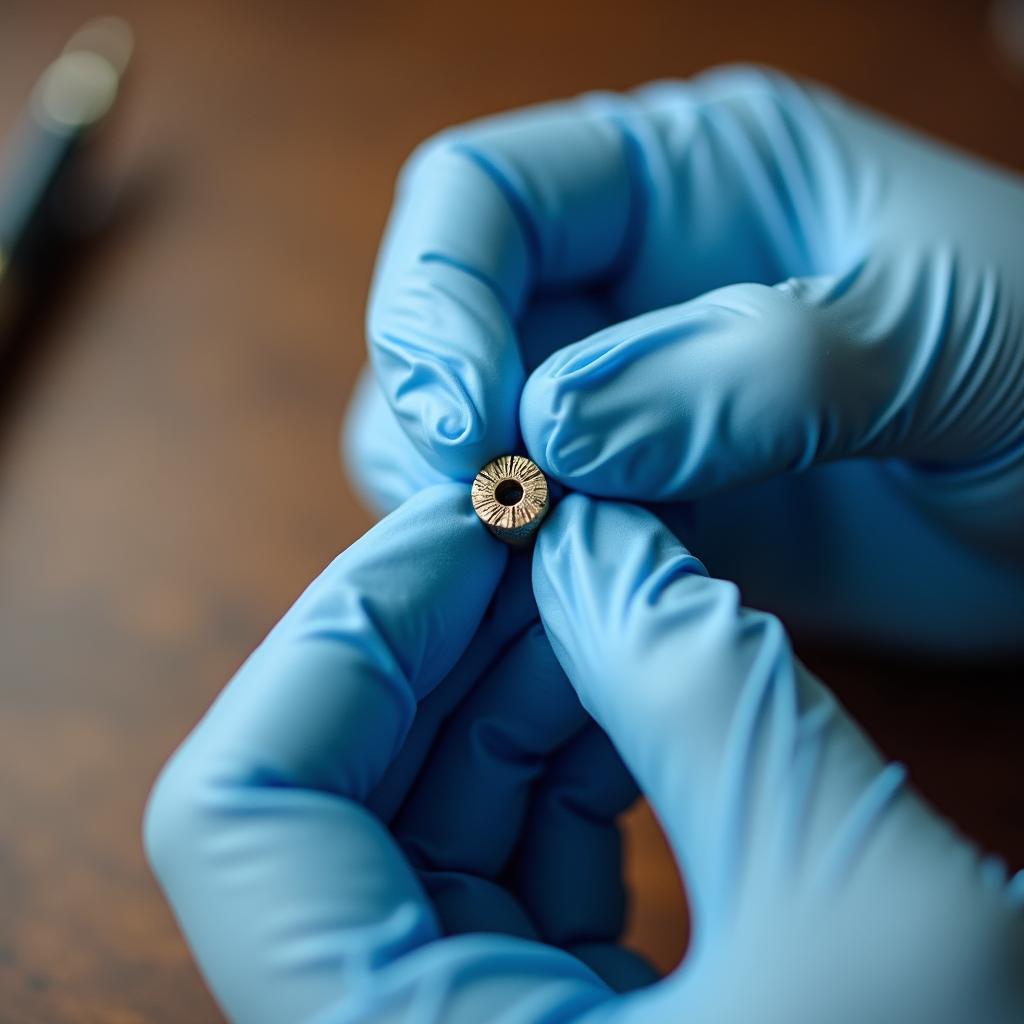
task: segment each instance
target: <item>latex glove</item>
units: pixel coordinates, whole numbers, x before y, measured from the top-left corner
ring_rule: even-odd
[[[544,622],[572,684],[614,741],[658,810],[686,878],[694,914],[693,948],[681,969],[655,986],[620,996],[647,975],[611,941],[621,925],[622,897],[612,816],[631,798],[633,786],[557,671],[539,670],[531,630],[510,643],[497,635],[516,631],[500,613],[481,617],[505,555],[472,518],[463,487],[425,491],[356,544],[317,580],[241,671],[166,770],[151,801],[147,824],[148,851],[202,969],[230,1018],[244,1022],[399,1022],[406,1024],[616,1024],[624,1021],[811,1024],[1010,1024],[1024,1015],[1024,893],[923,807],[818,684],[793,659],[776,619],[739,609],[733,585],[710,579],[651,514],[572,496],[554,510],[534,553],[534,584]]]
[[[624,1001],[607,1018],[694,1024],[864,1024],[1015,1022],[1024,1021],[1024,873],[1009,885],[1002,864],[982,857],[910,792],[902,767],[887,765],[822,685],[794,657],[778,619],[742,608],[734,584],[704,577],[703,568],[652,515],[636,507],[598,503],[574,494],[561,503],[540,533],[534,564],[534,585],[541,616],[558,657],[588,710],[608,733],[661,819],[686,881],[694,922],[692,946],[682,968],[664,983]]]
[[[317,579],[243,667],[163,772],[150,803],[146,825],[147,850],[202,970],[229,1018],[242,1022],[492,1020],[500,1009],[537,1019],[550,1005],[580,1010],[654,977],[643,961],[617,945],[625,908],[616,817],[636,796],[635,784],[608,741],[582,709],[536,620],[527,556],[510,558],[471,512],[467,487],[450,485],[425,491],[362,538]]]
[[[532,109],[446,132],[419,150],[405,169],[381,256],[369,314],[371,356],[384,401],[365,385],[347,432],[348,461],[371,496],[390,505],[427,480],[470,477],[489,457],[516,448],[520,438],[543,469],[576,490],[667,504],[662,514],[718,574],[740,581],[748,601],[778,612],[792,625],[828,638],[938,652],[1005,654],[1024,650],[1024,257],[1024,188],[1020,179],[928,141],[825,92],[761,71],[730,69],[679,83]]]

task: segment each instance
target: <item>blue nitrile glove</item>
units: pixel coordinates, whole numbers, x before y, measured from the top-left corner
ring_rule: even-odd
[[[652,514],[572,495],[554,510],[534,550],[533,582],[546,629],[574,688],[614,742],[663,821],[688,885],[694,917],[692,950],[681,968],[661,983],[624,995],[648,975],[630,954],[613,945],[623,912],[617,840],[611,821],[635,790],[603,734],[587,719],[542,638],[487,605],[506,556],[469,511],[464,486],[426,490],[359,541],[317,580],[239,673],[163,774],[149,808],[148,850],[198,960],[229,1017],[238,1022],[456,1024],[865,1024],[1018,1024],[1024,1017],[1024,885],[1009,886],[999,864],[984,859],[909,793],[901,769],[886,765],[818,682],[793,660],[778,620],[739,608],[734,585],[709,578]]]
[[[691,949],[681,969],[661,984],[611,1006],[603,1019],[694,1024],[1007,1024],[1024,1021],[1024,873],[1008,884],[1004,865],[977,852],[910,792],[902,767],[886,763],[825,688],[794,657],[778,619],[742,608],[734,584],[705,577],[703,568],[652,514],[633,506],[613,505],[572,494],[555,509],[539,536],[534,561],[534,587],[541,616],[558,658],[587,709],[610,737],[662,821],[686,882],[694,921]]]
[[[344,553],[316,580],[241,670],[161,775],[147,814],[146,841],[152,862],[211,987],[230,1019],[246,1022],[437,1020],[493,1022],[506,1005],[539,1020],[547,1006],[581,1009],[653,979],[651,968],[616,944],[626,911],[615,817],[636,797],[636,786],[606,737],[583,710],[536,620],[528,555],[510,557],[472,513],[466,486],[448,484],[420,493]]]
[[[827,93],[762,71],[729,69],[684,82],[532,109],[446,132],[419,150],[406,168],[382,251],[370,309],[371,356],[383,398],[365,381],[347,439],[349,462],[367,492],[389,506],[431,479],[468,478],[491,456],[514,449],[521,438],[542,468],[576,490],[662,504],[661,513],[717,574],[740,581],[747,601],[777,611],[792,625],[826,637],[937,652],[1007,654],[1024,650],[1024,199],[1022,180],[930,142]]]

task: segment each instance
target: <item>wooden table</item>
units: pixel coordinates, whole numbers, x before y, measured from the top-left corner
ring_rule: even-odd
[[[140,37],[135,78],[106,155],[110,175],[138,196],[133,213],[94,254],[38,339],[39,351],[0,410],[0,1018],[11,1024],[219,1020],[144,863],[138,834],[145,796],[161,763],[242,659],[315,572],[369,523],[339,467],[336,434],[348,391],[363,357],[363,307],[374,254],[399,162],[417,141],[441,126],[495,110],[599,86],[617,88],[730,60],[758,60],[817,77],[914,124],[1024,169],[1024,88],[995,63],[983,4],[852,2],[582,3],[521,2],[504,8],[475,2],[387,3],[168,2],[120,0]],[[928,677],[900,666],[858,664],[827,654],[814,660],[890,752],[906,757],[925,791],[977,836],[1024,866],[1021,719],[1013,704],[1021,674]],[[77,0],[5,0],[0,6],[0,130],[9,128],[35,76],[94,6]],[[633,935],[664,966],[678,957],[683,937],[681,897],[649,816],[640,810],[631,822],[632,875],[639,895]]]

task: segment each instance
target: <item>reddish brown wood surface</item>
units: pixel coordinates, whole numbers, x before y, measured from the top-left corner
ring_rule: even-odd
[[[1024,88],[995,61],[984,4],[929,2],[532,3],[181,2],[123,0],[118,6],[139,31],[138,63],[125,108],[105,153],[109,175],[139,194],[131,215],[94,254],[38,339],[40,350],[0,409],[0,1019],[11,1024],[202,1022],[219,1020],[144,864],[138,839],[144,798],[159,766],[230,674],[311,575],[369,524],[339,468],[336,431],[363,352],[363,306],[375,248],[398,165],[417,140],[447,124],[494,110],[596,87],[622,88],[658,76],[681,76],[720,61],[757,60],[816,77],[928,130],[1024,170]],[[902,666],[855,664],[832,655],[815,661],[889,751],[904,757],[927,792],[975,835],[1024,866],[1021,718],[1012,701],[1021,676],[952,672],[938,681]],[[8,0],[0,5],[0,131],[9,128],[36,74],[94,5],[76,0]],[[680,955],[684,931],[681,896],[650,817],[642,810],[631,817],[631,878],[638,898],[632,937],[665,967]]]

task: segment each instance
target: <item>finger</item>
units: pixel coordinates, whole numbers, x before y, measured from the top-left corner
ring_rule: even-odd
[[[593,727],[556,662],[540,627],[531,627],[506,651],[444,726],[393,829],[429,891],[446,934],[489,932],[536,938],[572,950],[618,991],[654,977],[635,955],[613,949],[622,929],[625,903],[616,817],[636,796],[635,785],[608,740]]]
[[[606,735],[592,723],[552,759],[533,796],[511,873],[513,885],[545,940],[561,946],[590,941],[611,942],[619,938],[625,923],[626,896],[622,883],[622,842],[615,821],[637,798],[637,786]]]
[[[347,408],[341,435],[342,464],[368,507],[381,516],[388,514],[421,490],[447,481],[447,477],[429,464],[401,427],[387,403],[374,376],[368,369],[364,369],[358,378]]]
[[[856,330],[858,312],[878,290],[868,270],[854,280],[792,281],[783,286],[737,285],[612,326],[551,356],[528,380],[521,404],[522,431],[528,450],[540,467],[571,487],[596,495],[653,500],[696,498],[743,483],[804,469],[815,463],[856,456],[897,454],[906,451],[905,353],[874,345]]]
[[[488,671],[505,657],[507,651],[538,617],[530,579],[530,562],[528,557],[509,558],[505,573],[470,645],[454,669],[418,706],[416,717],[400,750],[367,800],[367,806],[384,822],[391,824],[417,781],[442,729]]]
[[[821,98],[778,75],[742,69],[721,71],[689,82],[657,85],[628,96],[601,96],[518,113],[445,133],[417,152],[401,179],[396,207],[383,244],[369,316],[371,355],[385,394],[404,428],[432,465],[447,474],[466,477],[491,457],[514,447],[522,365],[515,338],[519,318],[538,290],[598,287],[615,320],[689,298],[735,281],[777,282],[791,275],[832,271],[865,243],[865,197],[857,192],[856,158]]]
[[[414,874],[379,821],[360,806],[405,739],[417,702],[439,682],[469,643],[504,565],[505,551],[479,526],[463,488],[450,485],[423,492],[341,555],[307,590],[241,670],[165,770],[154,791],[147,813],[146,842],[151,860],[214,991],[234,1020],[300,1020],[332,1002],[371,963],[378,967],[439,933],[435,917]]]
[[[830,1007],[851,1008],[841,1019],[972,1019],[982,1003],[982,1019],[1009,1020],[1024,1007],[1024,985],[1014,961],[1024,939],[1024,922],[1002,871],[967,844],[908,791],[901,766],[887,765],[822,685],[795,661],[777,619],[740,608],[735,586],[703,575],[700,565],[647,511],[570,496],[555,509],[535,548],[534,581],[540,612],[560,661],[587,708],[610,736],[659,814],[682,867],[694,907],[693,974],[679,1016],[700,1021],[748,1019],[751,1005],[778,1019],[826,1018]],[[930,987],[906,983],[927,966],[942,965]],[[735,977],[744,977],[743,998],[736,997]],[[813,971],[804,954],[813,949]]]
[[[695,911],[713,920],[726,910],[720,903],[736,896],[732,872],[743,849],[756,847],[766,863],[767,834],[745,835],[744,829],[780,821],[787,797],[782,780],[798,786],[801,776],[815,767],[813,752],[822,739],[840,737],[852,764],[848,783],[853,793],[877,776],[880,763],[823,689],[798,670],[777,619],[741,608],[734,584],[707,578],[703,568],[652,515],[634,506],[600,503],[572,494],[553,511],[535,548],[534,584],[541,616],[560,661],[588,709],[609,734],[663,822],[693,884]],[[809,749],[792,780],[785,773],[802,739]]]
[[[512,886],[543,940],[570,950],[583,959],[612,987],[621,992],[653,981],[657,974],[638,954],[617,945],[625,926],[627,899],[623,878],[622,838],[616,819],[636,800],[637,787],[606,735],[592,723],[551,760],[532,797],[515,858],[509,873]]]
[[[494,879],[501,874],[516,846],[533,786],[542,775],[548,757],[584,728],[589,720],[553,654],[542,627],[535,622],[492,667],[443,728],[413,790],[392,827],[414,865],[455,870]]]
[[[622,130],[606,115],[579,103],[548,107],[447,133],[419,150],[401,177],[395,209],[385,237],[370,305],[369,326],[371,359],[388,401],[408,435],[435,469],[468,479],[490,458],[514,449],[518,440],[517,401],[524,377],[515,324],[533,287],[585,282],[607,273],[622,253],[638,208],[629,146]]]
[[[343,464],[367,505],[382,516],[419,491],[449,478],[426,460],[401,426],[372,373],[365,369],[359,377],[350,399],[341,434],[341,447]],[[537,297],[523,314],[518,327],[519,346],[526,370],[532,370],[558,348],[570,341],[580,340],[605,325],[606,317],[602,305],[596,298],[583,295]]]
[[[534,937],[567,947],[571,941],[613,940],[618,937],[624,900],[614,817],[636,790],[608,741],[581,743],[574,739],[590,722],[552,653],[542,629],[535,621],[509,646],[496,652],[491,666],[433,737],[430,753],[416,768],[417,779],[392,827],[431,896],[445,933],[489,932]],[[577,840],[571,856],[589,866],[586,886],[577,885],[574,894],[554,902],[544,896],[524,908],[509,890],[505,876],[510,858],[528,843],[534,851],[531,867],[523,872],[527,887],[553,872],[580,879],[579,864],[569,867],[561,843],[545,844],[548,835]],[[445,692],[462,667],[462,663],[422,706],[414,730],[419,727],[428,706]],[[607,955],[606,960],[636,975],[634,959]],[[545,812],[536,813],[537,793],[543,794]],[[606,813],[597,829],[593,825],[601,808]],[[533,925],[534,912],[539,913],[540,933]]]

